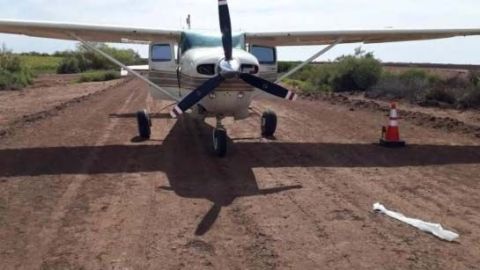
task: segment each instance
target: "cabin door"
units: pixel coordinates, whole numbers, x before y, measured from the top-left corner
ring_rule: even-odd
[[[177,96],[178,92],[177,64],[175,58],[175,44],[171,43],[152,43],[149,48],[149,79],[172,94]],[[155,89],[151,88],[151,92],[153,97],[159,99],[170,100],[171,98],[162,93]]]
[[[277,57],[277,51],[275,47],[271,47],[256,45],[254,44],[249,46],[249,52],[257,58],[260,64],[259,69],[259,76],[270,81],[275,82],[278,76],[277,73],[278,68]]]

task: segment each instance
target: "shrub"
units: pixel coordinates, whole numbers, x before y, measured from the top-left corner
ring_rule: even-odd
[[[472,84],[468,78],[460,77],[461,76],[456,76],[454,77],[448,78],[445,80],[440,80],[440,78],[437,82],[438,85],[449,88],[467,88]]]
[[[287,72],[293,68],[301,63],[302,62],[295,62],[279,61],[278,64],[278,73],[283,73]]]
[[[442,106],[447,105],[452,107],[467,108],[480,108],[480,87],[473,84],[474,80],[460,77],[455,77],[443,80],[422,70],[412,69],[398,75],[397,74],[385,73],[377,84],[366,92],[366,97],[373,98],[400,99],[405,99],[413,103],[426,106]]]
[[[110,70],[117,69],[117,66],[104,57],[82,46],[78,46],[76,51],[55,52],[53,56],[64,57],[65,59],[57,70],[59,74],[75,73],[84,72],[88,70]],[[130,65],[145,64],[145,59],[142,59],[138,53],[130,49],[119,49],[108,46],[102,43],[98,43],[93,45],[126,65]]]
[[[382,72],[382,68],[380,62],[374,58],[372,54],[366,54],[362,51],[358,51],[354,56],[345,56],[338,58],[336,62],[320,65],[308,65],[292,76],[292,79],[298,80],[306,82],[302,88],[305,92],[326,91],[334,91],[338,92],[343,91],[364,91],[377,83],[381,76]],[[305,89],[307,86],[309,89]]]
[[[339,58],[332,75],[331,78],[332,85],[335,91],[346,91],[359,90],[364,91],[377,83],[381,76],[382,72],[382,68],[380,62],[374,58],[370,53],[366,55],[356,56],[346,56]]]
[[[60,63],[60,64],[57,69],[57,73],[60,74],[70,74],[79,73],[81,70],[79,66],[79,62],[76,57],[71,56],[64,58]]]
[[[97,43],[92,45],[111,56],[126,65],[136,65],[140,63],[144,63],[139,54],[131,49],[119,49],[111,47],[103,43]],[[77,53],[84,56],[87,65],[87,69],[104,70],[109,70],[116,69],[117,66],[104,57],[80,45],[77,48]]]
[[[400,79],[401,79],[406,82],[422,80],[426,81],[430,84],[432,84],[437,83],[441,81],[440,77],[437,76],[429,73],[424,70],[418,69],[412,68],[414,69],[409,69],[403,72],[399,75]]]
[[[406,99],[413,103],[424,101],[426,93],[430,90],[431,85],[427,79],[419,77],[408,77],[408,80],[404,77],[389,73],[384,74],[375,86],[369,88],[365,93],[366,97],[373,98],[383,98],[391,100],[400,99]]]
[[[33,76],[31,70],[24,64],[19,56],[14,55],[10,52],[3,48],[0,51],[0,90],[15,90],[20,89],[32,83],[33,81]]]
[[[83,73],[79,79],[80,84],[81,83],[86,82],[94,82],[107,81],[116,79],[120,78],[120,73],[116,71],[92,71],[94,72],[89,72]]]
[[[399,99],[406,99],[412,103],[427,104],[437,104],[440,102],[450,104],[454,104],[456,101],[455,91],[452,89],[458,90],[465,86],[465,81],[460,78],[453,78],[443,81],[438,76],[430,74],[421,69],[409,69],[400,74],[384,73],[380,81],[366,92],[366,97],[376,98]]]
[[[428,102],[440,102],[448,104],[453,105],[455,104],[457,100],[454,91],[450,90],[446,88],[432,88],[426,93],[425,100]]]
[[[471,70],[473,71],[469,71],[468,78],[471,83],[476,86],[479,86],[480,88],[480,71],[476,70]]]
[[[472,108],[480,109],[480,87],[478,86],[473,86],[466,89],[466,90],[463,95],[463,96],[459,98],[458,104],[457,104],[459,108],[465,108],[463,109]]]

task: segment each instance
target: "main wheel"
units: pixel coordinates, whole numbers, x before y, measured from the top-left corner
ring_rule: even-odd
[[[227,133],[225,129],[220,128],[216,128],[213,132],[213,149],[215,153],[218,157],[225,157],[227,150]]]
[[[137,120],[139,135],[142,139],[150,139],[151,135],[151,121],[149,116],[146,110],[142,110],[137,112]]]
[[[267,137],[272,137],[274,134],[276,130],[277,124],[277,118],[276,114],[272,111],[269,110],[264,112],[261,119],[261,130],[262,136]]]

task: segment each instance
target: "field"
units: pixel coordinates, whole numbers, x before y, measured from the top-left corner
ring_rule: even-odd
[[[37,56],[21,55],[20,57],[23,62],[28,66],[29,66],[34,74],[55,74],[58,67],[62,59],[62,57],[47,56]]]
[[[0,122],[0,261],[3,269],[476,269],[480,263],[480,208],[478,196],[480,189],[480,117],[479,113],[401,105],[401,134],[410,146],[403,149],[386,149],[375,145],[380,135],[380,127],[386,124],[387,104],[347,95],[338,95],[293,103],[275,100],[260,99],[253,104],[251,119],[226,123],[229,131],[229,153],[225,159],[214,158],[209,149],[213,122],[201,123],[187,117],[177,120],[170,119],[168,113],[170,102],[153,102],[145,84],[132,78],[97,83],[71,84],[60,75],[24,91],[0,93],[0,116],[8,116]],[[378,201],[409,216],[440,223],[445,227],[461,234],[458,242],[450,243],[373,212],[372,205]],[[267,140],[259,136],[260,113],[268,108],[275,110],[280,118],[276,140]],[[153,115],[152,141],[138,142],[135,112],[147,106]]]

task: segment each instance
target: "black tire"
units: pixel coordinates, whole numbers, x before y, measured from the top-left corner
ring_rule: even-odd
[[[263,113],[261,120],[261,132],[262,136],[266,137],[270,137],[274,136],[277,126],[277,118],[276,114],[272,111],[267,111]]]
[[[227,152],[227,133],[225,129],[215,129],[213,132],[213,149],[215,153],[218,157],[225,157]]]
[[[151,121],[149,116],[146,110],[142,110],[137,112],[137,120],[139,135],[142,139],[150,139],[151,135]]]

